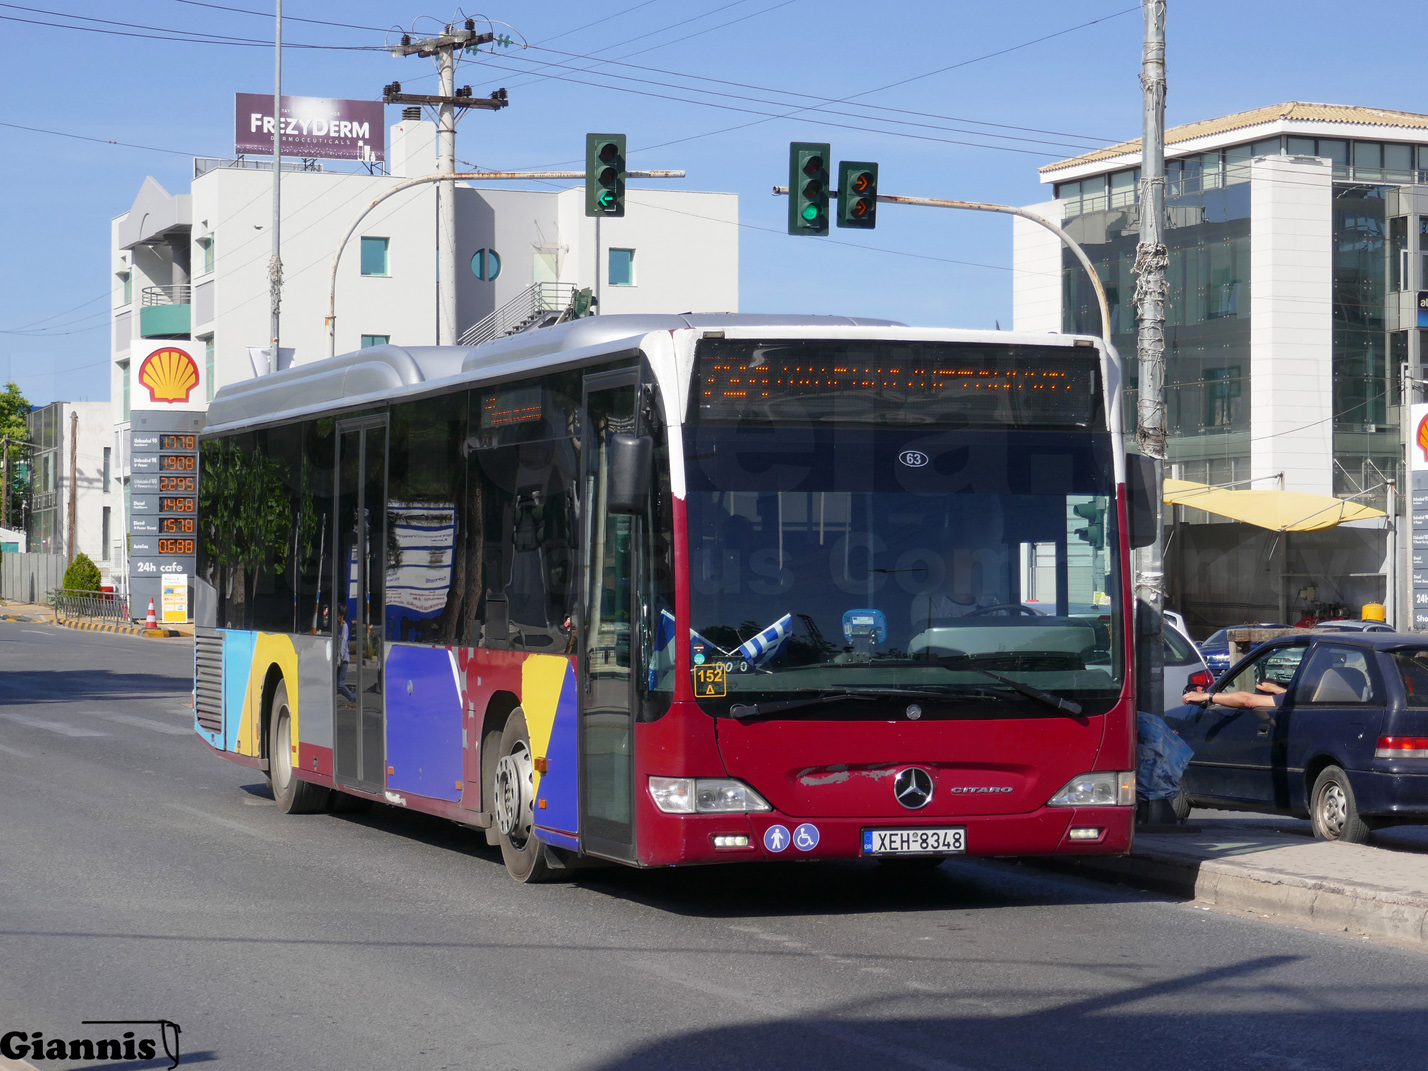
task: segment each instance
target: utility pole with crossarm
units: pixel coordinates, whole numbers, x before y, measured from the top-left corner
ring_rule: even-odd
[[[415,40],[408,34],[389,49],[393,55],[435,57],[440,78],[439,91],[436,95],[404,94],[398,81],[384,87],[383,103],[431,105],[438,110],[438,173],[455,174],[455,129],[458,110],[473,108],[498,110],[508,105],[506,90],[502,87],[486,98],[473,97],[470,85],[458,88],[454,85],[456,58],[459,52],[497,41],[496,35],[490,32],[476,32],[474,19],[467,19],[463,27],[447,25],[442,34]],[[437,192],[438,240],[438,344],[454,344],[457,337],[457,269],[454,179],[439,182]]]

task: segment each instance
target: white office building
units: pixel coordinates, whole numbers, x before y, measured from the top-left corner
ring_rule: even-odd
[[[435,124],[407,118],[391,128],[386,170],[333,171],[314,161],[285,161],[282,187],[281,366],[310,363],[328,356],[328,296],[335,291],[335,353],[383,344],[414,346],[477,341],[517,329],[553,309],[566,308],[576,290],[592,290],[600,313],[737,312],[738,308],[738,196],[652,187],[636,179],[628,182],[625,217],[597,220],[584,216],[584,187],[489,188],[481,182],[456,184],[458,338],[440,338],[438,322],[436,184],[419,185],[385,200],[364,216],[343,250],[332,291],[334,249],[364,208],[402,179],[436,172]],[[127,447],[130,410],[155,407],[155,395],[139,379],[142,360],[165,340],[185,347],[199,369],[192,397],[206,402],[217,388],[265,372],[270,334],[271,160],[197,160],[189,192],[171,192],[147,178],[128,210],[113,218],[111,229],[113,300],[111,393],[117,477],[127,489]]]

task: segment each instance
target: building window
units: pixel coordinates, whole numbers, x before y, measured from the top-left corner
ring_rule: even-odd
[[[122,415],[122,421],[129,421],[131,412],[130,403],[130,364],[127,360],[119,363],[121,378]]]
[[[1207,428],[1229,428],[1235,425],[1237,402],[1241,395],[1241,368],[1237,366],[1206,369],[1204,374],[1206,405],[1205,424]]]
[[[634,267],[634,250],[613,248],[609,250],[608,271],[608,283],[612,286],[635,286]]]
[[[363,236],[361,240],[361,275],[366,276],[389,276],[388,257],[388,238]]]
[[[122,291],[121,304],[128,307],[132,302],[132,274],[128,270],[118,273]]]
[[[205,379],[207,400],[212,401],[216,387],[215,382],[215,346],[214,337],[210,336],[204,340],[205,352]]]
[[[501,259],[498,253],[492,249],[480,249],[472,256],[471,269],[476,279],[484,281],[494,281],[501,272]]]
[[[102,511],[101,552],[101,560],[110,561],[111,513],[111,507],[105,506]],[[106,463],[108,453],[106,448]]]
[[[388,344],[391,336],[387,335],[365,334],[361,336],[361,349],[384,345]]]
[[[210,273],[214,271],[214,239],[212,235],[201,238],[198,242],[203,252],[202,262],[203,266],[202,270],[204,274]]]
[[[112,447],[104,447],[103,452],[102,479],[102,493],[107,494],[110,492]]]

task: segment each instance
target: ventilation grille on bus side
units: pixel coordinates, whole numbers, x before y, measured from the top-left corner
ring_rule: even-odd
[[[214,629],[196,628],[195,659],[195,702],[197,723],[203,729],[211,733],[222,734],[223,726],[222,678],[224,634]]]

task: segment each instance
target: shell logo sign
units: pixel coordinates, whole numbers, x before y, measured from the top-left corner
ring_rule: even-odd
[[[156,403],[188,404],[191,393],[200,381],[198,367],[192,356],[186,350],[173,346],[168,346],[154,350],[143,362],[138,371],[138,382],[148,389],[151,400]]]
[[[1418,422],[1416,432],[1415,440],[1423,454],[1424,461],[1428,463],[1428,414],[1425,414]]]

